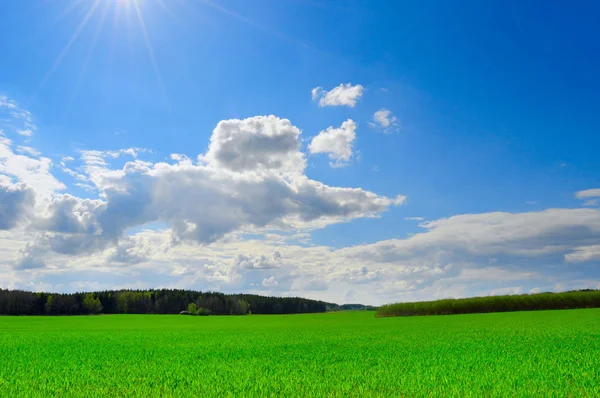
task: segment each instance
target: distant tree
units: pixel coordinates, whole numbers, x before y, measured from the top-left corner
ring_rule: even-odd
[[[189,305],[188,303],[188,307],[187,311],[191,314],[196,314],[197,312],[197,308],[195,303],[190,303]]]
[[[204,308],[199,308],[196,313],[196,315],[207,316],[212,314],[212,311],[210,309]]]
[[[52,305],[53,297],[52,295],[49,295],[47,298],[44,308],[46,314],[48,315],[52,315],[53,311]]]
[[[101,313],[103,308],[101,303],[98,297],[95,297],[93,293],[88,293],[87,295],[86,293],[83,303],[83,307],[91,314],[97,314]]]
[[[240,315],[244,315],[248,314],[250,306],[248,302],[247,301],[242,299],[243,300],[236,300],[237,302],[237,304],[235,308],[237,310],[237,314]]]

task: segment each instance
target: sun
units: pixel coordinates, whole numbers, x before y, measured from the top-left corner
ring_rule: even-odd
[[[117,26],[121,15],[132,15],[132,19],[142,35],[148,56],[158,82],[162,90],[166,101],[166,92],[163,85],[153,48],[148,33],[143,14],[144,6],[151,4],[143,0],[72,0],[61,13],[64,17],[76,8],[83,9],[83,16],[79,24],[73,32],[70,38],[39,85],[34,94],[34,98],[58,68],[64,58],[69,52],[73,44],[78,38],[83,30],[90,26],[90,21],[96,18],[100,21],[95,31],[92,41],[89,46],[88,54],[83,63],[82,70],[80,76],[84,73],[90,58],[93,54],[96,44],[105,24],[106,16],[112,13],[113,21],[112,26]],[[171,12],[163,0],[155,0],[155,3],[166,11]]]

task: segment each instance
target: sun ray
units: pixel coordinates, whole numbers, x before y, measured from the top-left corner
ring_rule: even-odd
[[[84,75],[87,69],[89,63],[93,55],[96,45],[104,24],[109,8],[109,4],[110,3],[106,2],[102,11],[102,13],[91,44],[88,49],[82,68],[79,74],[74,88],[71,96],[67,105],[65,116],[68,116],[72,103],[75,98]]]
[[[263,25],[247,17],[237,13],[227,8],[222,5],[217,3],[210,0],[196,0],[208,6],[221,12],[246,24],[270,34],[280,39],[294,44],[300,47],[315,51],[319,51],[313,47],[303,42],[292,37],[286,35],[278,31]]]
[[[156,0],[157,3],[171,18],[179,24],[181,24],[181,22],[179,18],[177,16],[166,4],[163,0]]]
[[[55,26],[57,24],[64,18],[68,16],[71,12],[77,8],[77,6],[81,5],[86,1],[84,0],[74,0],[68,4],[55,18],[53,18],[51,22],[51,26]]]
[[[60,65],[63,59],[67,54],[71,47],[78,37],[83,29],[87,24],[90,19],[102,1],[103,0],[94,0],[92,5],[77,28],[64,48],[55,61],[51,69],[45,76],[33,94],[34,99],[43,87],[48,80],[54,73]]]
[[[112,30],[110,38],[110,52],[109,54],[111,59],[112,59],[114,51],[116,39],[118,31],[117,29],[117,25],[120,15],[121,7],[113,7],[112,18]]]
[[[147,31],[138,0],[131,0],[133,3],[137,17],[147,50],[149,56],[159,85],[162,92],[163,98],[170,114],[171,108],[168,99],[167,95],[156,60],[154,53],[154,51],[148,36]]]

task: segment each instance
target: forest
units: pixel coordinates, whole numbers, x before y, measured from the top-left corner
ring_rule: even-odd
[[[296,297],[269,297],[246,294],[225,294],[217,292],[204,292],[189,290],[163,289],[153,290],[127,290],[71,293],[69,294],[34,292],[18,290],[0,290],[0,315],[72,315],[105,314],[176,314],[192,309],[197,315],[229,315],[315,313],[338,309],[337,304]]]

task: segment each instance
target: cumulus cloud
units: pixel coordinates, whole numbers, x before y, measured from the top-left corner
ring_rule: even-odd
[[[259,256],[245,255],[238,255],[235,257],[233,267],[237,269],[252,270],[258,270],[280,268],[281,266],[281,254],[276,250],[270,258],[263,255]]]
[[[332,106],[343,106],[354,107],[356,103],[362,96],[364,88],[361,84],[353,85],[351,83],[343,84],[343,83],[329,91],[325,91],[322,87],[317,87],[311,90],[312,98],[314,100],[319,100],[319,107]]]
[[[302,132],[288,120],[272,116],[258,116],[242,120],[236,119],[221,121],[214,130],[210,140],[210,146],[205,158],[209,161],[222,168],[237,172],[260,170],[303,172],[305,165],[304,155],[300,150],[299,136]]]
[[[75,171],[62,165],[62,170],[99,194],[97,199],[88,199],[59,193],[65,186],[51,174],[51,161],[44,157],[36,159],[12,152],[12,141],[0,135],[0,173],[23,184],[20,188],[4,188],[4,228],[12,228],[17,222],[12,210],[24,209],[32,200],[26,189],[32,188],[38,200],[34,214],[30,218],[30,227],[40,238],[31,245],[37,249],[68,255],[79,255],[118,247],[114,259],[123,259],[129,250],[119,245],[128,229],[157,222],[169,225],[173,242],[213,243],[229,234],[246,230],[275,229],[311,229],[362,217],[375,217],[392,206],[402,204],[401,196],[391,199],[359,188],[331,187],[304,176],[305,156],[300,150],[299,129],[288,120],[270,116],[260,116],[241,120],[235,119],[220,122],[214,130],[207,153],[200,155],[197,164],[181,154],[171,158],[177,163],[151,163],[136,158],[146,150],[136,148],[108,151],[86,150],[80,152],[81,166]],[[259,267],[279,263],[280,259],[247,258],[247,263]],[[123,156],[134,158],[120,168],[111,166],[112,161]]]
[[[13,269],[18,270],[24,270],[41,269],[46,267],[46,262],[44,258],[47,253],[39,244],[32,244],[31,242],[27,242],[24,247],[19,250],[19,258],[15,261],[13,265]]]
[[[372,127],[381,129],[386,134],[399,130],[399,124],[396,116],[389,110],[382,108],[374,113],[372,122],[368,123]]]
[[[56,179],[51,173],[52,161],[48,158],[44,157],[34,158],[27,155],[15,153],[13,141],[0,133],[0,175],[15,179],[33,189],[39,194],[48,197],[57,191],[64,189],[65,185]]]
[[[35,192],[24,184],[12,184],[9,180],[5,179],[0,175],[0,230],[8,230],[14,228],[21,220],[25,219],[33,206],[35,201]]]
[[[144,246],[144,242],[137,239],[127,238],[121,240],[115,248],[111,250],[107,258],[107,263],[114,263],[130,265],[140,263],[148,259],[147,254],[152,251],[150,249]]]
[[[309,151],[314,154],[320,153],[324,153],[329,155],[331,167],[342,167],[347,165],[353,154],[353,143],[356,137],[356,124],[353,120],[348,119],[338,128],[330,127],[322,131],[316,136],[312,140],[308,147]]]
[[[271,288],[273,287],[277,287],[279,283],[278,282],[272,275],[271,277],[263,279],[262,284],[263,287]]]

